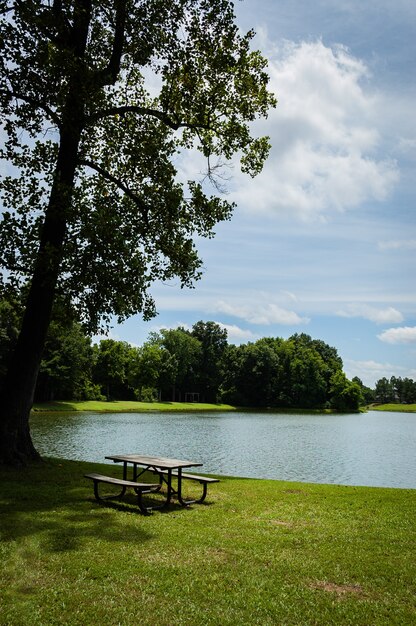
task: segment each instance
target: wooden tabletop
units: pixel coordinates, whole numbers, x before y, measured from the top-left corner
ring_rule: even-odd
[[[187,467],[203,466],[203,463],[191,461],[160,457],[156,457],[143,455],[128,454],[126,455],[121,455],[105,456],[106,459],[116,462],[124,462],[160,468],[167,469],[177,469]]]

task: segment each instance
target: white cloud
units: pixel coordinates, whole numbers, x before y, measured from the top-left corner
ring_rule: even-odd
[[[236,325],[225,324],[221,322],[217,322],[219,326],[226,330],[229,343],[240,344],[249,341],[256,341],[260,337],[251,331],[247,329],[243,329]]]
[[[381,137],[377,124],[378,99],[361,85],[368,75],[366,66],[341,46],[329,48],[319,41],[312,43],[287,43],[270,62],[271,88],[277,94],[279,103],[266,122],[259,124],[260,131],[271,135],[273,150],[262,174],[253,181],[238,176],[238,187],[231,197],[248,210],[263,210],[295,215],[304,220],[325,219],[327,214],[358,206],[368,200],[385,200],[398,178],[398,171],[394,160],[378,159],[375,154]]]
[[[91,338],[93,344],[98,344],[103,340],[110,339],[116,341],[122,341],[119,334],[114,332],[111,328],[107,333],[103,333],[95,335],[94,334]]]
[[[381,309],[364,304],[349,304],[346,309],[338,312],[338,315],[342,317],[360,317],[379,324],[392,323],[399,323],[403,321],[403,315],[396,309],[392,307]]]
[[[187,331],[191,331],[193,326],[185,322],[182,322],[178,321],[178,322],[171,324],[152,325],[152,326],[149,332],[161,333],[161,330],[175,330],[179,328],[179,327],[182,328]]]
[[[389,379],[393,376],[400,377],[408,377],[414,379],[416,378],[416,369],[409,369],[405,367],[388,363],[380,363],[373,360],[346,360],[344,364],[346,373],[348,378],[351,379],[355,376],[359,377],[365,385],[374,388],[376,382],[384,377]]]
[[[415,138],[411,138],[405,137],[407,138],[400,137],[398,145],[398,149],[404,153],[410,153],[408,154],[412,155],[415,153],[416,149],[416,140]]]
[[[97,345],[103,340],[111,340],[119,342],[126,341],[125,339],[121,337],[119,333],[115,332],[112,328],[106,333],[94,335],[91,337],[92,345]],[[139,347],[139,344],[133,341],[129,340],[128,339],[128,343],[133,347]]]
[[[408,239],[406,240],[395,240],[381,241],[377,244],[380,250],[400,250],[398,249],[407,250],[411,250],[416,249],[416,239]]]
[[[296,325],[308,323],[310,319],[300,317],[297,313],[281,307],[273,303],[264,305],[260,304],[242,305],[234,305],[220,300],[215,307],[216,311],[244,319],[246,321],[258,325],[280,324],[285,325]]]
[[[377,336],[381,341],[392,344],[405,344],[416,343],[416,326],[414,327],[406,327],[392,328],[385,331],[378,335]]]

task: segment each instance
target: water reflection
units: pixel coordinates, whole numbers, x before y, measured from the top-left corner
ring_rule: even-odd
[[[204,462],[204,471],[218,474],[337,484],[416,488],[416,414],[373,412],[357,415],[301,415],[241,413],[184,414],[160,413],[80,413],[35,414],[31,420],[32,435],[37,448],[44,455],[103,462],[106,454],[138,453],[196,460]]]

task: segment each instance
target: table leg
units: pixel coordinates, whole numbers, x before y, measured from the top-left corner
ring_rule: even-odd
[[[202,503],[206,496],[207,492],[207,483],[204,483],[203,488],[203,494],[201,498],[197,499],[191,499],[185,500],[182,496],[182,468],[178,468],[178,500],[182,506],[188,506],[195,503]]]
[[[165,505],[167,506],[170,504],[172,497],[173,493],[172,480],[172,470],[168,468],[167,488],[167,494],[166,501]]]
[[[178,484],[178,499],[181,504],[184,505],[184,502],[182,498],[182,468],[178,468],[177,476]]]
[[[126,480],[127,478],[127,464],[125,461],[123,464],[123,480]],[[124,485],[119,496],[120,498],[124,497],[125,493],[126,493],[127,489]]]

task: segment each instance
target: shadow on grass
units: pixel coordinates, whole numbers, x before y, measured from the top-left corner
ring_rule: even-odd
[[[13,542],[23,538],[36,537],[43,550],[51,552],[63,552],[73,550],[79,550],[92,538],[106,542],[140,544],[153,538],[154,534],[145,526],[147,519],[139,511],[137,506],[124,505],[115,512],[112,508],[101,506],[91,495],[91,486],[83,477],[84,473],[91,470],[92,464],[74,461],[47,459],[45,462],[20,469],[0,468],[0,494],[1,538],[3,542]]]
[[[70,412],[79,410],[76,403],[60,401],[59,403],[50,402],[39,405],[35,405],[33,409],[33,413],[46,412],[68,411]]]

